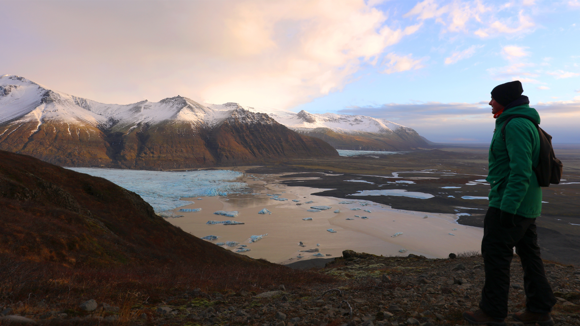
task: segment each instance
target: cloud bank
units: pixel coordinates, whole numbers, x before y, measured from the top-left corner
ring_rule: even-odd
[[[312,0],[275,1],[264,0],[208,1],[84,1],[36,1],[32,11],[28,2],[5,3],[0,18],[2,30],[11,30],[20,41],[0,54],[0,61],[11,62],[9,73],[19,74],[49,86],[59,79],[58,87],[67,92],[105,102],[111,99],[127,102],[137,101],[150,96],[154,100],[178,94],[213,103],[234,101],[259,107],[287,108],[342,88],[363,65],[383,60],[385,49],[419,30],[420,24],[390,27],[386,14],[362,0],[342,1]],[[407,56],[399,57],[388,55],[387,73],[418,68],[421,64]]]

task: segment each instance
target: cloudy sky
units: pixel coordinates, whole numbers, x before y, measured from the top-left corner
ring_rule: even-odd
[[[102,102],[125,104],[147,99],[153,101],[177,95],[208,103],[236,102],[263,110],[304,110],[315,113],[329,112],[366,115],[383,118],[414,128],[422,135],[435,142],[489,142],[494,124],[488,104],[491,89],[498,84],[517,79],[523,82],[524,92],[541,114],[543,127],[560,143],[580,143],[580,0],[289,0],[160,0],[0,0],[0,74],[20,75],[53,89]]]

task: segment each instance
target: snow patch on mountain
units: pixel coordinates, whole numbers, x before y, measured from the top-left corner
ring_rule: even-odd
[[[297,130],[302,130],[306,131],[317,128],[326,128],[331,129],[337,132],[350,133],[391,133],[396,130],[405,127],[399,124],[387,120],[359,115],[343,115],[331,113],[319,114],[310,113],[303,110],[297,113],[285,112],[271,115],[280,123],[292,129]]]

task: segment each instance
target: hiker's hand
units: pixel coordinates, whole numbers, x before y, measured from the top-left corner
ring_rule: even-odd
[[[514,222],[515,214],[509,213],[502,210],[500,216],[500,225],[505,228],[511,228],[516,226]]]

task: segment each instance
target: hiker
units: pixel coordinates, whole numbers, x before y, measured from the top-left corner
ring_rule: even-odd
[[[515,320],[528,324],[553,325],[550,313],[556,301],[550,285],[546,278],[543,262],[540,256],[540,249],[537,243],[536,218],[540,216],[541,210],[542,192],[532,167],[538,165],[540,144],[538,131],[534,123],[525,118],[514,118],[506,127],[502,136],[502,126],[510,115],[525,115],[530,117],[539,125],[540,119],[538,112],[529,106],[528,97],[522,95],[523,89],[520,81],[514,81],[496,86],[491,92],[492,99],[489,103],[496,122],[489,153],[489,171],[486,179],[491,187],[489,195],[489,207],[484,220],[484,233],[482,241],[482,252],[485,270],[485,282],[478,311],[463,313],[465,320],[476,325],[506,325],[504,321],[508,314],[508,296],[510,281],[510,266],[513,256],[513,248],[515,247],[524,271],[524,286],[526,297],[526,310],[512,315]]]

